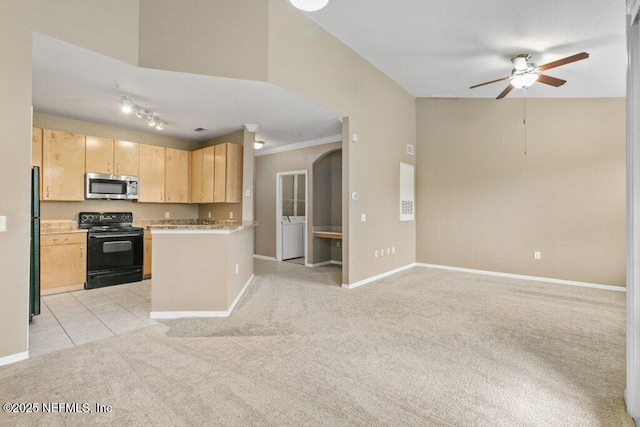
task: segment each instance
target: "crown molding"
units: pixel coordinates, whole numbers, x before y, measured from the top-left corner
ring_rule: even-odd
[[[300,149],[321,145],[331,143],[338,142],[342,141],[342,134],[338,134],[340,135],[335,135],[316,139],[312,140],[304,141],[271,148],[264,148],[258,151],[255,151],[255,157],[285,152]]]

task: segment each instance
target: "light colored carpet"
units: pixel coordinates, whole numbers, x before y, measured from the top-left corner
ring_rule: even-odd
[[[341,269],[333,267],[310,269],[292,264],[256,260],[256,278],[229,319],[183,319],[38,357],[0,369],[0,394],[2,402],[87,402],[113,405],[110,414],[0,414],[0,423],[14,425],[99,423],[173,425],[588,425],[632,426],[623,402],[625,371],[625,293],[572,287],[417,268],[351,291],[339,288]]]

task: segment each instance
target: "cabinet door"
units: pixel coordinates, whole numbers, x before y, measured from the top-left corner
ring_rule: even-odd
[[[202,189],[203,181],[203,162],[202,164],[203,156],[203,149],[190,152],[190,170],[191,174],[190,187],[190,203],[201,203],[203,195]]]
[[[86,171],[92,173],[113,174],[114,168],[113,160],[114,150],[114,144],[113,139],[90,136],[86,136]]]
[[[41,128],[37,128],[33,127],[32,130],[32,166],[36,166],[40,167],[39,184],[39,199],[42,200],[43,196],[43,172],[42,168],[43,146],[43,131]]]
[[[242,188],[243,166],[243,147],[237,144],[227,144],[226,181],[226,186],[225,201],[228,203],[242,203]]]
[[[61,245],[41,246],[41,287],[43,290],[84,284],[86,281],[86,244],[65,244]]]
[[[139,145],[138,143],[116,140],[114,142],[114,153],[115,175],[122,175],[139,176]]]
[[[215,145],[215,154],[214,177],[215,175],[214,184],[214,188],[213,203],[226,202],[226,165],[227,143],[222,143],[224,144]]]
[[[215,160],[215,146],[203,148],[202,169],[202,191],[203,195],[201,203],[213,203],[214,199],[214,182]]]
[[[84,201],[85,150],[85,136],[82,135],[44,129],[43,134],[43,200],[74,201]]]
[[[165,202],[170,203],[187,203],[189,200],[189,152],[182,150],[166,148],[165,155],[165,194],[166,192]]]
[[[159,203],[164,202],[165,155],[165,148],[143,144],[139,144],[139,149],[139,197],[138,202]]]
[[[143,277],[147,278],[151,277],[152,263],[152,242],[151,235],[149,231],[145,230],[144,246],[143,263]]]
[[[43,146],[42,140],[43,134],[41,128],[37,128],[33,127],[32,130],[32,161],[31,166],[38,166],[42,169],[42,154]]]

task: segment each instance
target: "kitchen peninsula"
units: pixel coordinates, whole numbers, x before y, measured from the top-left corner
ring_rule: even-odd
[[[139,225],[147,226],[152,235],[152,304],[150,317],[156,319],[169,319],[185,317],[225,317],[229,316],[253,277],[254,222],[243,222],[195,220],[168,220]]]

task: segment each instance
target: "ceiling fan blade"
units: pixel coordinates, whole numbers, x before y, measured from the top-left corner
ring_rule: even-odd
[[[583,52],[578,54],[562,59],[549,63],[539,66],[539,69],[542,71],[565,65],[570,63],[589,58],[589,53]]]
[[[487,82],[475,85],[470,87],[469,89],[471,89],[486,85],[502,81],[509,79],[509,77],[505,77],[503,78],[502,78]]]
[[[542,75],[541,73],[538,78],[538,82],[557,87],[561,86],[566,83],[566,80],[564,80],[553,77],[546,75]]]
[[[510,83],[498,96],[496,99],[501,99],[508,95],[513,88],[513,87]]]

